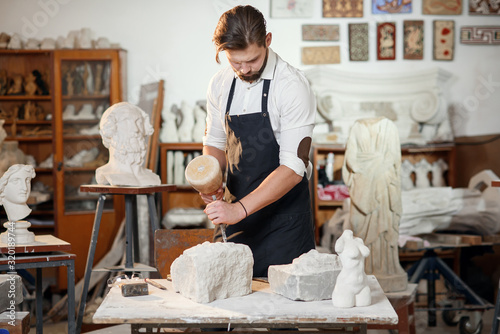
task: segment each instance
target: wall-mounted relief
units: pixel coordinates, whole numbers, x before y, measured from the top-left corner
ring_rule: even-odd
[[[423,0],[423,4],[422,13],[425,15],[460,15],[462,12],[462,0]]]
[[[412,13],[412,0],[372,0],[372,14],[389,14],[408,13]]]
[[[491,45],[500,45],[500,26],[462,26],[460,33],[460,42],[463,44]]]
[[[271,0],[271,18],[309,18],[313,16],[313,3],[309,0]]]
[[[496,0],[470,0],[469,3],[469,14],[474,15],[500,15],[500,5],[498,1]]]
[[[339,41],[339,25],[329,25],[325,24],[323,25],[302,25],[302,37],[303,41]]]
[[[368,23],[353,23],[349,25],[349,53],[351,61],[369,61],[369,38]]]
[[[323,17],[363,17],[363,0],[323,0]]]
[[[377,23],[377,60],[394,60],[396,51],[396,26],[394,22],[386,22],[382,23]]]
[[[399,132],[401,144],[416,144],[421,145],[431,142],[445,142],[453,140],[448,113],[448,103],[445,97],[447,93],[447,87],[452,77],[451,73],[438,68],[406,72],[378,73],[352,72],[319,66],[305,72],[306,76],[310,82],[317,98],[318,112],[313,137],[314,143],[345,143],[351,126],[358,119],[384,116],[395,122]]]
[[[433,56],[434,60],[454,60],[454,25],[455,25],[453,20],[434,20],[433,43]]]
[[[423,59],[423,53],[424,45],[423,41],[424,37],[424,23],[421,19],[417,21],[404,21],[404,59],[414,59],[419,60]]]
[[[302,48],[302,63],[305,65],[332,64],[340,64],[340,46],[329,46],[327,47],[306,47]]]

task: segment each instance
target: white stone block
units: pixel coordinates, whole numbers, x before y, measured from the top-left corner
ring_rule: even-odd
[[[253,258],[251,250],[247,245],[232,243],[217,243],[203,242],[205,243],[189,248],[171,264],[171,276],[174,289],[185,297],[200,303],[208,303],[215,300],[220,299],[243,296],[251,293],[251,288],[253,268]]]
[[[315,250],[312,250],[293,260],[292,264],[270,266],[268,272],[268,278],[271,290],[275,293],[282,295],[287,298],[293,300],[314,301],[319,300],[330,299],[338,276],[342,268],[341,263],[337,255],[331,254],[322,254]]]

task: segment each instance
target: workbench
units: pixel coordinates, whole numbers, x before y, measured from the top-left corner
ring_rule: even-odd
[[[245,327],[250,331],[265,328],[271,329],[300,328],[301,332],[319,328],[326,333],[330,330],[339,333],[339,329],[352,332],[366,333],[368,324],[385,325],[394,325],[398,323],[398,317],[375,277],[371,275],[368,278],[371,291],[372,304],[366,307],[340,308],[334,307],[331,300],[306,302],[300,301],[293,301],[272,292],[267,282],[256,280],[252,281],[252,293],[245,296],[218,300],[204,304],[197,303],[175,292],[170,281],[166,280],[155,280],[165,286],[168,290],[162,290],[149,286],[149,295],[133,297],[123,297],[119,287],[113,287],[95,313],[93,319],[93,323],[106,324],[115,324],[130,323],[132,327],[132,333],[139,333],[139,329],[166,328],[224,328]]]

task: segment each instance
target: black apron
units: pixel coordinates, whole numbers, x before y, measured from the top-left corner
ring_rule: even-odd
[[[313,225],[308,181],[305,175],[298,184],[280,199],[256,212],[234,225],[228,225],[226,231],[229,241],[248,245],[252,251],[254,259],[253,277],[267,277],[267,272],[269,265],[289,264],[297,257],[315,248]],[[237,138],[241,144],[241,155],[237,164],[233,166],[227,166],[226,194],[230,192],[233,203],[241,199],[258,187],[265,178],[279,166],[279,147],[273,132],[267,108],[270,80],[264,80],[261,112],[235,116],[229,116],[230,108],[234,93],[236,78],[232,82],[226,109],[226,128],[229,138]],[[226,155],[232,154],[239,148],[228,139]],[[218,228],[214,238],[220,241],[220,232]]]

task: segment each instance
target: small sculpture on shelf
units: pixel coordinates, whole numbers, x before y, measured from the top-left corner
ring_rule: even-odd
[[[100,133],[105,147],[109,149],[109,162],[105,165],[96,169],[96,180],[98,184],[107,184],[121,186],[136,186],[159,185],[161,182],[159,176],[143,166],[146,155],[146,143],[147,137],[153,134],[154,130],[150,122],[149,116],[140,108],[127,102],[121,102],[113,105],[106,110],[103,115],[100,122]]]
[[[7,215],[8,221],[3,226],[9,230],[1,234],[1,242],[4,243],[15,241],[16,244],[23,244],[32,243],[35,238],[33,233],[26,229],[32,225],[29,222],[21,220],[28,216],[32,212],[26,203],[30,195],[31,187],[31,181],[36,175],[33,167],[29,165],[15,164],[10,167],[3,175],[0,179],[0,205],[3,205]],[[9,239],[13,236],[14,240]]]
[[[35,82],[37,86],[37,94],[40,95],[49,95],[50,93],[48,84],[46,80],[44,80],[43,75],[37,70],[35,70],[31,72],[35,78]]]
[[[0,69],[0,96],[2,95],[6,95],[8,88],[8,80],[7,73],[5,69]]]
[[[24,94],[23,85],[23,79],[22,75],[18,74],[14,74],[11,79],[10,87],[9,88],[7,92],[7,95],[20,95]]]
[[[31,95],[36,95],[37,93],[38,88],[36,82],[36,78],[31,72],[26,75],[24,82],[24,88],[26,95],[33,96]]]

